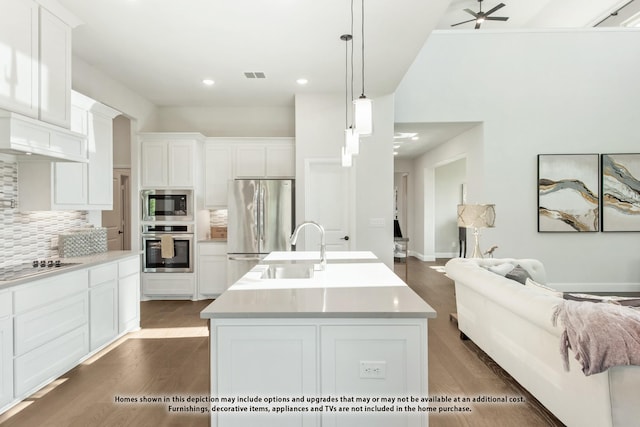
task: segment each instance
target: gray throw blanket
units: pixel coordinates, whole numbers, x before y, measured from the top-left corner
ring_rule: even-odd
[[[631,308],[609,303],[603,303],[581,302],[565,300],[555,308],[552,318],[552,322],[555,327],[559,318],[565,330],[560,337],[560,351],[563,359],[565,371],[569,371],[568,349],[574,350],[575,358],[582,366],[582,371],[586,376],[602,372],[613,366],[624,365],[640,365],[640,311]]]

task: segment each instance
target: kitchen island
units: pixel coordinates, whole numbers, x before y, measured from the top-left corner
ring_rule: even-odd
[[[273,252],[200,313],[210,321],[211,385],[211,426],[427,426],[427,412],[420,412],[406,402],[428,396],[427,320],[436,316],[436,312],[370,252],[328,252],[326,269],[319,271],[317,252]]]

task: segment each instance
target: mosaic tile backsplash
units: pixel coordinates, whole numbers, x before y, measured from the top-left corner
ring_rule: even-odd
[[[0,245],[2,256],[0,256],[0,268],[7,267],[39,259],[54,258],[58,257],[57,249],[52,249],[52,239],[57,238],[58,234],[68,231],[88,226],[87,211],[21,212],[16,208],[10,208],[7,203],[2,203],[0,209]],[[15,199],[19,207],[19,199],[17,181],[17,163],[0,159],[0,199]]]

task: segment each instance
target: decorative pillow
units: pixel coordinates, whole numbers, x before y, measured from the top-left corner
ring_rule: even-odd
[[[522,266],[518,264],[511,271],[504,276],[509,279],[514,280],[524,285],[527,279],[531,279],[531,276]]]
[[[584,301],[598,303],[602,302],[605,303],[611,303],[625,306],[634,307],[640,307],[640,297],[607,296],[597,295],[588,294],[576,293],[569,293],[564,295],[564,299],[576,301]]]
[[[488,270],[504,277],[516,267],[513,264],[509,263],[502,263],[504,264],[499,264],[491,266],[486,267]]]
[[[562,292],[546,286],[536,282],[530,278],[527,278],[525,282],[525,287],[529,288],[538,292],[562,298],[563,294]]]

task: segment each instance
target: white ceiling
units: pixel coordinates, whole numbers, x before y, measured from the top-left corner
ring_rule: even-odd
[[[339,39],[340,35],[351,32],[349,0],[56,0],[84,22],[73,31],[73,51],[75,55],[159,106],[293,106],[295,93],[344,92],[345,76],[345,43]],[[472,18],[463,9],[479,10],[476,0],[365,0],[366,94],[370,97],[392,94],[433,29],[467,31],[473,27],[473,23],[451,28],[450,24]],[[507,5],[494,15],[510,17],[506,22],[485,22],[480,30],[496,28],[590,27],[629,0],[501,0]],[[360,94],[360,1],[354,0],[355,96]],[[267,79],[246,79],[244,72],[264,72]],[[501,1],[484,0],[483,10],[489,10]],[[216,80],[211,88],[201,85],[204,78]],[[309,79],[307,86],[300,86],[295,82],[299,78]]]

